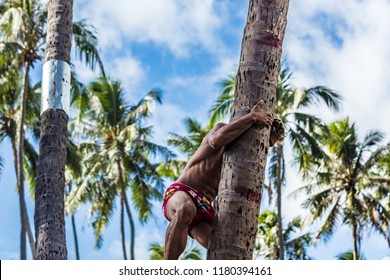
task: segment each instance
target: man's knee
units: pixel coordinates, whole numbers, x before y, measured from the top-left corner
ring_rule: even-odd
[[[176,225],[180,227],[188,227],[191,223],[196,214],[197,210],[196,206],[191,202],[193,201],[187,201],[183,203],[176,209],[176,211],[172,220],[172,222],[175,221]]]

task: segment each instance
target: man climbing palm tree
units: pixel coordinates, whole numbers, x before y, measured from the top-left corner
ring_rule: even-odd
[[[278,118],[274,118],[271,114],[266,112],[264,107],[265,103],[261,99],[252,109],[248,114],[229,124],[219,123],[205,136],[199,148],[192,157],[175,183],[170,186],[165,192],[163,208],[164,215],[170,222],[166,234],[164,259],[177,259],[184,250],[186,245],[187,234],[200,243],[203,247],[207,248],[209,238],[213,221],[214,211],[213,207],[211,203],[217,195],[219,183],[221,175],[221,167],[225,146],[231,143],[244,132],[255,125],[260,129],[271,127],[270,147],[278,141],[284,139],[284,127]]]

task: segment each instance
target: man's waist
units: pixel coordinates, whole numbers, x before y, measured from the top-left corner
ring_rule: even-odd
[[[210,202],[214,200],[214,197],[206,190],[202,188],[198,188],[197,186],[191,186],[185,183],[178,181],[177,181],[170,185],[173,186],[183,186],[190,189],[191,190],[198,194],[198,195],[206,197]]]

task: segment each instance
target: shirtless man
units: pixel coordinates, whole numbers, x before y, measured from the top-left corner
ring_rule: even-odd
[[[179,178],[166,191],[164,197],[163,211],[165,216],[170,222],[166,234],[164,259],[178,259],[185,248],[187,240],[187,234],[189,235],[204,247],[207,248],[215,212],[211,203],[217,195],[221,172],[222,159],[225,146],[237,138],[254,124],[258,124],[261,128],[273,126],[274,117],[263,109],[264,101],[262,100],[252,108],[251,112],[229,124],[219,123],[206,135],[198,149],[188,162]],[[282,133],[275,132],[275,130],[271,128],[270,146],[273,146],[275,142],[284,137],[284,127],[282,123]]]

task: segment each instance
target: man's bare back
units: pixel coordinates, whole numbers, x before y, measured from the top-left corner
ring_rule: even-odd
[[[189,161],[177,181],[185,185],[183,188],[188,187],[189,191],[174,191],[173,194],[166,199],[164,213],[170,223],[167,230],[165,244],[165,259],[177,259],[184,250],[188,233],[206,249],[211,230],[211,224],[203,220],[193,225],[193,219],[199,216],[200,206],[196,199],[189,193],[192,189],[200,193],[196,195],[204,196],[203,200],[206,202],[212,202],[218,193],[218,188],[221,175],[221,168],[223,155],[225,146],[235,140],[244,132],[255,124],[259,125],[261,129],[265,127],[270,127],[274,118],[264,110],[264,103],[261,99],[252,109],[251,112],[229,124],[219,123],[206,135],[198,149]],[[276,138],[271,136],[270,143],[271,147],[275,142]],[[212,207],[208,203],[205,207]]]

